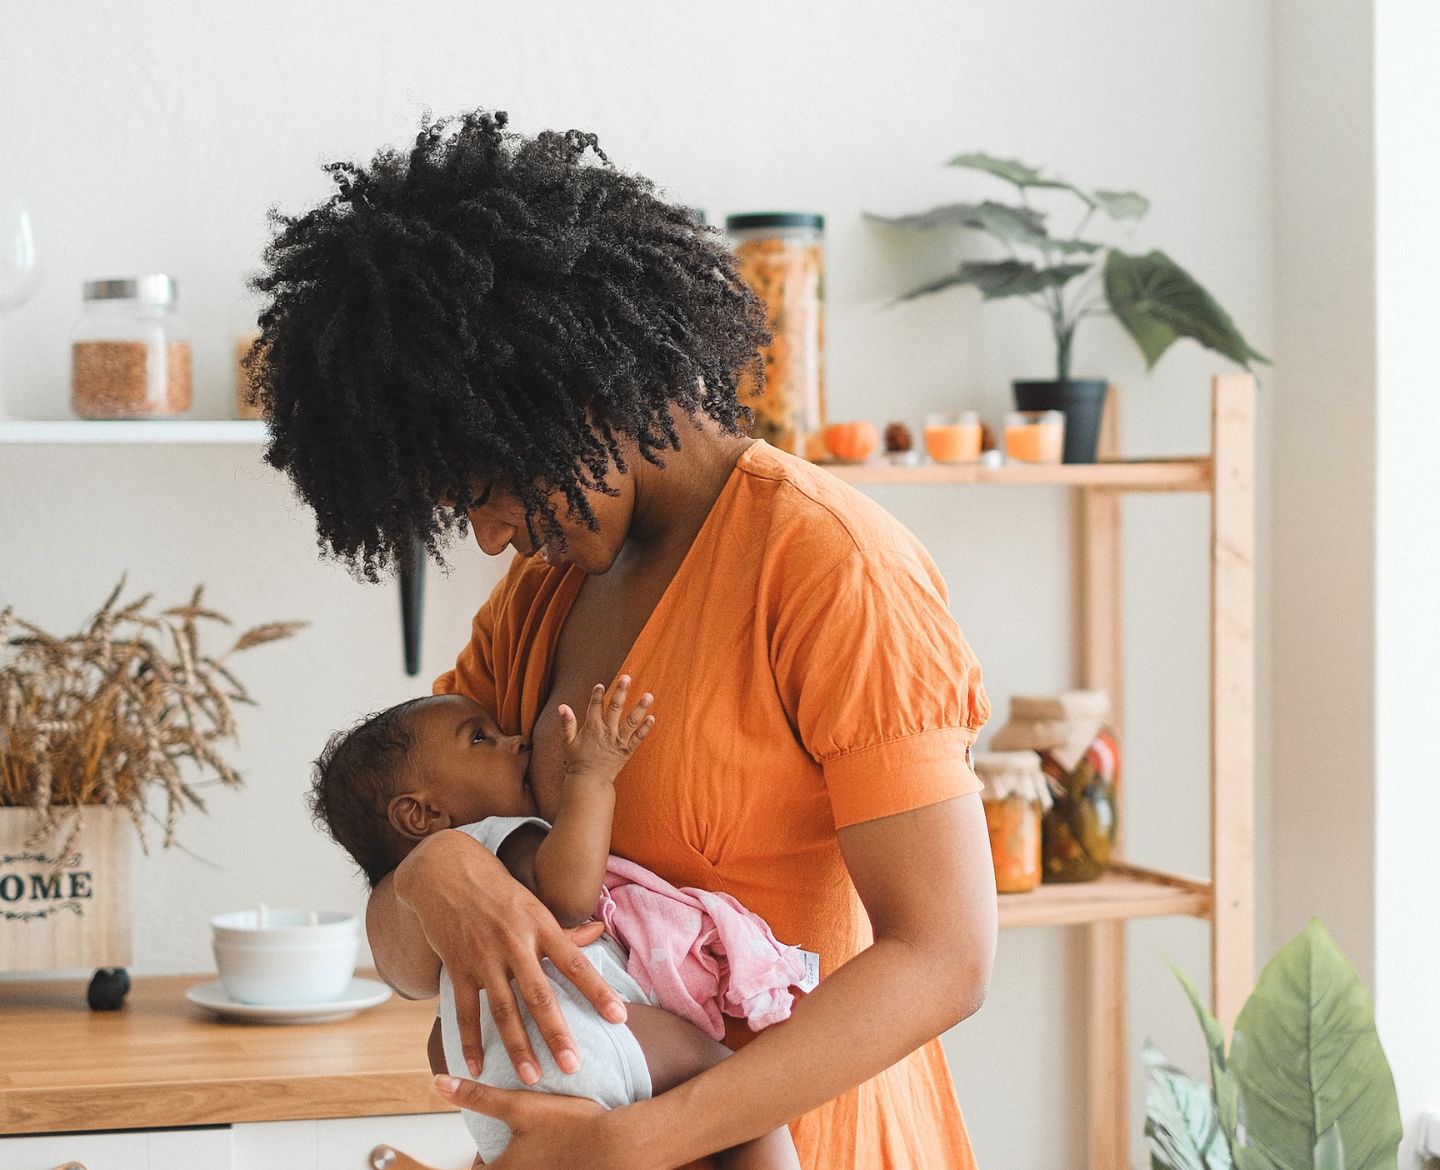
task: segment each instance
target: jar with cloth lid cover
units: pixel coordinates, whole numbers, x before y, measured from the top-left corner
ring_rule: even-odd
[[[974,758],[975,771],[984,784],[983,801],[995,872],[997,892],[1004,894],[1028,892],[1037,887],[1042,880],[1042,818],[1053,802],[1038,753],[1026,751],[977,753]]]
[[[1120,751],[1114,734],[1108,726],[1110,703],[1104,692],[1073,691],[1055,695],[1012,697],[1009,721],[991,738],[990,746],[998,751],[1037,751],[1054,800],[1043,821],[1043,879],[1048,882],[1090,881],[1100,877],[1108,867],[1117,829],[1116,789],[1120,772]]]

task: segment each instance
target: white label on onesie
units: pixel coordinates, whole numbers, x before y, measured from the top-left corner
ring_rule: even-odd
[[[820,969],[818,953],[802,950],[799,952],[803,958],[805,971],[803,979],[795,985],[807,993],[813,991],[820,981]]]

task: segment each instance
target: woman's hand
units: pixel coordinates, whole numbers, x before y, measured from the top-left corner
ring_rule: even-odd
[[[495,1117],[507,1124],[513,1132],[512,1140],[500,1158],[488,1165],[498,1170],[555,1170],[583,1166],[590,1170],[636,1170],[636,1163],[612,1146],[601,1120],[607,1111],[591,1099],[501,1089],[440,1074],[434,1081],[438,1093],[456,1106]]]
[[[532,1051],[512,986],[512,979],[560,1069],[571,1073],[580,1066],[580,1056],[540,961],[545,957],[612,1023],[626,1020],[625,1005],[579,949],[600,935],[604,926],[593,922],[569,931],[560,926],[544,905],[507,871],[496,857],[467,835],[446,830],[423,840],[394,872],[394,897],[414,914],[431,949],[443,965],[454,987],[457,1021],[466,1065],[477,1078],[483,1066],[478,994],[483,987],[499,1034],[522,1083],[533,1084],[540,1078],[539,1062]],[[383,942],[372,932],[372,946]]]

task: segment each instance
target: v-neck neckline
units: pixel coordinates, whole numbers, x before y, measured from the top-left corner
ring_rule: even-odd
[[[680,584],[695,560],[697,551],[707,539],[712,538],[717,524],[717,516],[738,482],[754,451],[765,445],[763,440],[755,440],[740,453],[679,564],[622,659],[616,674],[634,673],[631,664],[642,644],[655,626],[660,615],[672,603]],[[569,598],[553,644],[549,647],[545,669],[545,694],[553,688],[555,660],[575,605],[588,574],[572,564],[566,571],[572,578]]]

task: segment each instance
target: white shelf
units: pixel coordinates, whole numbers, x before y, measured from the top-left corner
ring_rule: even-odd
[[[176,419],[172,420],[96,421],[74,419],[52,421],[0,420],[0,444],[262,444],[267,440],[266,424],[258,421]]]

